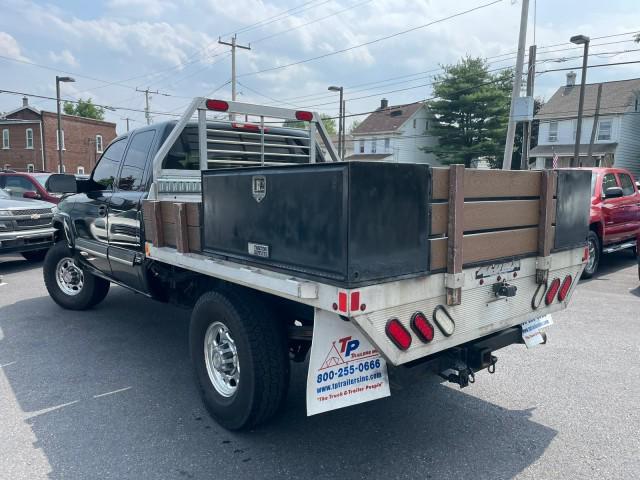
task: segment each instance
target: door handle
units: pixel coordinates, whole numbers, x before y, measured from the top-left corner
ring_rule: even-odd
[[[100,206],[98,209],[98,215],[101,217],[105,217],[107,214],[107,207],[105,206]]]

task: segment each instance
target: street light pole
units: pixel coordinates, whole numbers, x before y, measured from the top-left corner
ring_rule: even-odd
[[[344,154],[343,149],[344,149],[343,140],[344,118],[344,105],[343,96],[344,88],[341,86],[331,86],[327,88],[330,91],[339,92],[339,111],[338,134],[338,156],[341,160],[344,158]]]
[[[584,45],[582,70],[581,77],[581,86],[579,98],[578,113],[576,129],[576,135],[574,151],[574,156],[570,166],[575,167],[580,166],[579,152],[582,122],[584,103],[588,56],[590,37],[583,35],[578,35],[571,37],[570,42],[579,45]]]
[[[62,77],[60,76],[56,76],[56,88],[57,110],[57,135],[58,157],[58,169],[59,173],[64,173],[63,158],[63,143],[64,139],[63,135],[61,113],[61,106],[60,83],[63,82],[76,82],[73,78],[66,76]]]

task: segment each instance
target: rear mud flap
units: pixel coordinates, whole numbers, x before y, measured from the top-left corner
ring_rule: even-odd
[[[386,361],[361,331],[350,320],[345,320],[336,314],[316,309],[314,316],[314,326],[307,382],[307,415],[312,415],[389,396],[390,395],[389,380]]]

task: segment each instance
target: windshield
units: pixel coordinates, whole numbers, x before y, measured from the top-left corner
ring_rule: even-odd
[[[51,175],[52,174],[39,174],[37,175],[33,175],[33,179],[34,177],[38,182],[39,184],[45,188],[46,188],[46,182]]]

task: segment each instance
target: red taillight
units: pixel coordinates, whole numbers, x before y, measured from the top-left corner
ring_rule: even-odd
[[[572,282],[572,277],[571,275],[567,275],[563,281],[558,293],[558,300],[562,302],[566,297],[570,289]]]
[[[208,99],[205,104],[207,109],[212,110],[218,111],[222,111],[226,112],[229,108],[229,104],[225,101],[219,100]]]
[[[385,331],[390,340],[401,350],[406,350],[410,347],[412,339],[410,334],[407,330],[401,323],[399,320],[394,318],[388,321],[385,328]]]
[[[552,282],[545,296],[545,303],[546,305],[550,305],[554,300],[559,289],[561,283],[559,278],[555,278]]]
[[[421,341],[427,343],[433,340],[434,336],[434,327],[428,320],[422,312],[416,312],[412,317],[410,324],[411,328]]]
[[[309,122],[313,120],[313,113],[308,111],[296,111],[295,114],[296,119],[300,121],[307,121]]]

